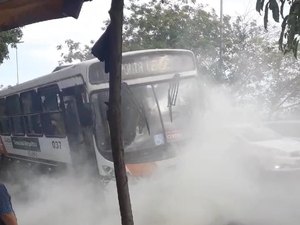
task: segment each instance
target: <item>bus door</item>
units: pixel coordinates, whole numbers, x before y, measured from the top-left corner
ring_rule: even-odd
[[[71,93],[66,90],[63,93],[63,99],[65,114],[65,119],[66,129],[70,147],[72,160],[73,164],[76,169],[79,168],[81,169],[86,166],[90,167],[87,169],[97,169],[95,153],[93,148],[92,141],[92,130],[88,128],[93,124],[82,121],[87,121],[91,115],[88,113],[83,113],[87,111],[84,105],[81,98],[81,94],[75,93]]]

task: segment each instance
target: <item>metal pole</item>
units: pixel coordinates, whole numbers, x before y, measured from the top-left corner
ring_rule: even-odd
[[[17,74],[17,86],[19,83],[19,74],[18,61],[18,48],[16,43],[16,68],[17,72],[16,70]]]
[[[224,75],[223,74],[223,0],[220,0],[220,66],[219,64],[220,68],[220,76]]]

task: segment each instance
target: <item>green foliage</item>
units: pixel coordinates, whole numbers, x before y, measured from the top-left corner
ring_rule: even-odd
[[[124,51],[155,48],[181,48],[193,50],[197,58],[200,75],[231,87],[235,95],[242,101],[255,100],[260,100],[265,107],[272,110],[289,109],[300,104],[300,77],[299,73],[300,67],[293,57],[283,55],[277,47],[277,42],[271,41],[266,31],[260,26],[256,22],[240,16],[233,22],[229,16],[224,16],[223,32],[224,32],[223,66],[222,74],[219,69],[220,33],[220,23],[215,11],[206,11],[203,6],[191,1],[170,1],[152,0],[147,3],[135,0],[130,0],[130,4],[126,8],[125,14],[123,44]],[[69,63],[73,60],[82,61],[91,57],[89,44],[83,47],[80,43],[68,40],[57,48],[61,51],[67,48],[67,54],[62,53],[62,62]],[[277,7],[272,4],[273,17],[278,15]],[[258,8],[264,11],[264,1],[259,1]]]
[[[76,42],[70,39],[66,39],[64,45],[61,44],[56,47],[58,51],[61,51],[60,57],[61,56],[62,58],[63,59],[58,62],[60,66],[61,65],[67,63],[71,63],[74,61],[82,61],[94,58],[94,57],[91,53],[91,47],[88,45],[84,45],[83,48],[80,42]],[[94,42],[95,41],[90,41],[90,45],[92,45]],[[67,53],[64,53],[64,49],[67,48]]]
[[[168,1],[161,2],[161,0],[152,0],[146,3],[138,0],[129,0],[128,5],[125,9],[125,14],[123,32],[123,51],[128,51],[155,48],[180,48],[189,49],[193,51],[199,59],[199,67],[203,74],[208,74],[216,79],[221,80],[219,68],[219,60],[220,26],[219,19],[215,11],[207,12],[201,4],[197,4],[194,0]],[[62,60],[58,63],[69,63],[73,60],[77,60],[81,61],[90,58],[90,47],[86,46],[82,49],[78,43],[68,39],[63,46],[59,44],[58,49],[61,53]],[[225,16],[223,28],[224,32],[224,47],[233,46],[229,37],[231,33],[230,17]],[[67,49],[68,53],[63,53],[63,49]]]
[[[167,1],[163,4],[157,0],[153,0],[146,3],[136,0],[130,0],[130,3],[126,10],[124,22],[123,45],[123,51],[156,48],[179,48],[190,49],[195,53],[199,60],[199,68],[203,74],[209,74],[217,80],[222,80],[222,76],[220,76],[219,60],[220,26],[219,19],[215,11],[207,12],[202,5],[194,2],[182,1]],[[223,28],[224,32],[224,48],[228,48],[228,45],[232,45],[231,41],[226,37],[229,37],[231,32],[230,17],[225,16]]]
[[[21,30],[22,29],[17,28],[15,29],[3,32],[0,32],[0,64],[3,63],[3,60],[8,58],[9,57],[8,54],[9,53],[8,48],[9,46],[14,47],[16,47],[16,45],[21,39],[23,34]]]
[[[269,8],[272,12],[273,18],[276,22],[279,22],[279,8],[278,4],[276,0],[270,0],[269,3]]]
[[[280,11],[279,9],[279,5],[277,0],[269,0],[265,6],[264,19],[264,23],[266,30],[268,25],[268,11],[271,10],[273,14],[273,18],[276,22],[280,22],[279,21],[280,14],[283,20],[282,23],[282,27],[279,42],[279,49],[285,53],[293,51],[292,52],[297,59],[297,53],[299,41],[300,29],[300,0],[280,0]],[[265,1],[263,0],[257,0],[256,7],[257,12],[261,12],[263,9]],[[286,5],[285,2],[288,2],[289,11],[288,15],[284,16],[284,9]]]

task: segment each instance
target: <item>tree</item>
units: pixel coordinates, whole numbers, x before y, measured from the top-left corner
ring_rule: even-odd
[[[23,34],[20,28],[16,28],[8,31],[0,32],[0,64],[2,64],[4,59],[6,59],[10,56],[8,56],[9,53],[8,48],[9,46],[14,47],[16,47],[17,43],[20,42],[21,39]]]
[[[202,5],[180,1],[175,3],[168,3],[162,4],[157,0],[153,0],[147,3],[140,3],[140,1],[130,0],[131,4],[126,8],[127,12],[124,23],[123,38],[123,51],[156,48],[180,48],[189,49],[193,51],[197,57],[200,74],[220,83],[226,84],[230,86],[234,94],[242,101],[253,101],[260,100],[267,110],[276,110],[287,109],[300,102],[300,93],[296,92],[297,87],[299,66],[292,57],[284,57],[278,49],[277,44],[272,36],[277,36],[278,32],[271,30],[267,32],[254,21],[246,17],[238,17],[233,22],[229,16],[225,16],[224,21],[224,37],[223,72],[220,77],[219,68],[219,47],[220,39],[218,34],[220,25],[218,17],[214,11],[207,12]],[[80,44],[75,42],[67,42],[73,44],[69,46],[72,54],[64,54],[77,59],[82,59],[84,51],[78,54],[72,49],[81,49]]]
[[[184,1],[179,1],[175,3],[169,2],[162,3],[158,0],[153,0],[148,3],[142,3],[136,0],[129,0],[129,6],[125,8],[127,9],[124,20],[123,41],[123,51],[156,48],[183,48],[192,50],[199,59],[199,68],[203,74],[207,74],[211,75],[215,78],[221,80],[223,77],[219,77],[218,64],[219,44],[220,40],[219,35],[219,31],[220,25],[218,17],[214,10],[210,12],[205,11],[203,5],[192,2]],[[70,62],[73,60],[81,60],[84,58],[89,58],[89,56],[85,55],[85,51],[79,51],[81,47],[79,43],[68,40],[66,41],[68,53],[62,53],[63,62]],[[224,37],[229,37],[231,32],[230,17],[225,15],[224,22]],[[224,38],[225,48],[230,44],[230,39]],[[57,50],[62,50],[61,44]],[[88,50],[85,45],[83,49]]]
[[[76,42],[70,39],[66,39],[64,45],[61,44],[57,46],[57,50],[60,51],[61,51],[61,54],[62,60],[58,61],[59,65],[61,65],[65,63],[71,63],[74,61],[82,61],[94,58],[94,57],[91,52],[91,47],[89,46],[95,43],[93,42],[95,41],[90,41],[90,45],[87,45],[82,46],[80,42]],[[66,49],[67,47],[67,53],[62,52],[65,47]]]
[[[209,12],[205,10],[203,5],[183,0],[175,2],[166,2],[163,4],[158,0],[152,0],[146,3],[135,0],[129,0],[130,4],[126,8],[127,12],[124,20],[123,41],[123,51],[157,48],[182,48],[192,50],[195,54],[198,60],[198,67],[202,75],[223,83],[232,83],[241,79],[241,74],[244,74],[243,78],[252,71],[250,69],[246,74],[246,68],[243,64],[248,57],[244,52],[248,49],[247,55],[250,53],[251,47],[255,41],[263,33],[263,29],[259,28],[254,21],[250,22],[243,22],[241,16],[232,23],[229,16],[225,16],[223,26],[224,37],[223,41],[224,45],[223,64],[224,69],[221,74],[219,70],[220,21],[214,10]],[[89,48],[86,44],[83,48],[78,42],[67,40],[66,43],[68,52],[61,54],[63,58],[62,62],[72,62],[72,60],[77,60],[81,61],[91,57]],[[252,68],[257,69],[261,68],[252,63]],[[62,50],[61,44],[57,49]],[[251,54],[254,55],[254,49]],[[241,53],[244,54],[242,59]]]
[[[282,19],[282,28],[279,40],[279,48],[285,53],[292,51],[297,59],[297,51],[299,42],[300,28],[300,0],[270,0],[265,2],[264,0],[257,0],[256,5],[256,9],[259,13],[264,10],[264,23],[266,30],[268,25],[268,21],[269,11],[272,11],[273,21],[279,22],[281,16]],[[289,9],[289,13],[286,15],[284,15],[285,8]],[[279,10],[279,5],[281,6]]]
[[[136,0],[131,0],[127,9],[129,15],[125,17],[124,24],[124,33],[123,38],[124,46],[124,50],[134,50],[154,48],[185,48],[193,51],[198,58],[199,68],[203,74],[209,74],[218,80],[222,80],[219,71],[219,60],[220,26],[219,19],[214,10],[209,12],[205,10],[203,5],[187,1],[169,1],[162,4],[161,1],[153,0],[146,3],[142,3]],[[227,38],[229,36],[231,28],[230,22],[230,17],[225,16],[224,21],[224,37],[225,49],[230,42]]]
[[[259,95],[263,89],[268,89],[268,80],[272,78],[277,79],[281,76],[281,72],[289,74],[288,68],[283,68],[283,65],[293,64],[295,60],[289,57],[285,58],[282,56],[277,46],[277,42],[273,37],[279,35],[278,31],[275,27],[271,27],[269,32],[266,32],[263,28],[259,26],[255,20],[250,19],[245,16],[238,16],[235,21],[230,21],[231,27],[229,36],[227,38],[228,42],[226,47],[224,50],[224,63],[225,73],[224,75],[228,84],[232,85],[236,91],[242,95],[240,91],[245,90],[252,94],[250,95]],[[292,65],[296,67],[297,65]]]
[[[233,54],[228,63],[233,67],[229,72],[233,80],[232,85],[234,93],[239,99],[243,101],[247,100],[260,102],[266,111],[271,113],[292,111],[299,107],[300,103],[300,89],[298,88],[300,83],[300,77],[298,72],[300,69],[300,65],[292,55],[284,56],[278,48],[278,43],[274,40],[270,41],[272,37],[277,36],[279,32],[271,34],[265,31],[253,21],[249,23],[242,18],[238,18],[233,24],[233,30],[236,36],[235,44],[232,53]]]

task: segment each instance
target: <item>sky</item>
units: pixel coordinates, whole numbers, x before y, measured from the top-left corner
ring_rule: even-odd
[[[105,20],[109,19],[110,0],[92,0],[84,3],[79,17],[77,20],[73,18],[67,18],[43,22],[22,27],[23,33],[22,43],[18,44],[18,50],[14,49],[10,49],[10,59],[6,60],[0,66],[1,84],[5,86],[10,85],[15,85],[17,82],[17,70],[20,83],[48,74],[57,66],[60,59],[59,53],[56,49],[56,45],[63,44],[66,39],[71,39],[87,45],[90,40],[97,40],[103,32],[102,27]],[[234,16],[247,14],[250,16],[263,20],[254,9],[255,9],[256,0],[223,0],[224,14]],[[220,0],[198,0],[198,3],[206,4],[208,9],[211,7],[215,9],[218,14],[220,10]],[[18,64],[16,59],[18,57]]]

